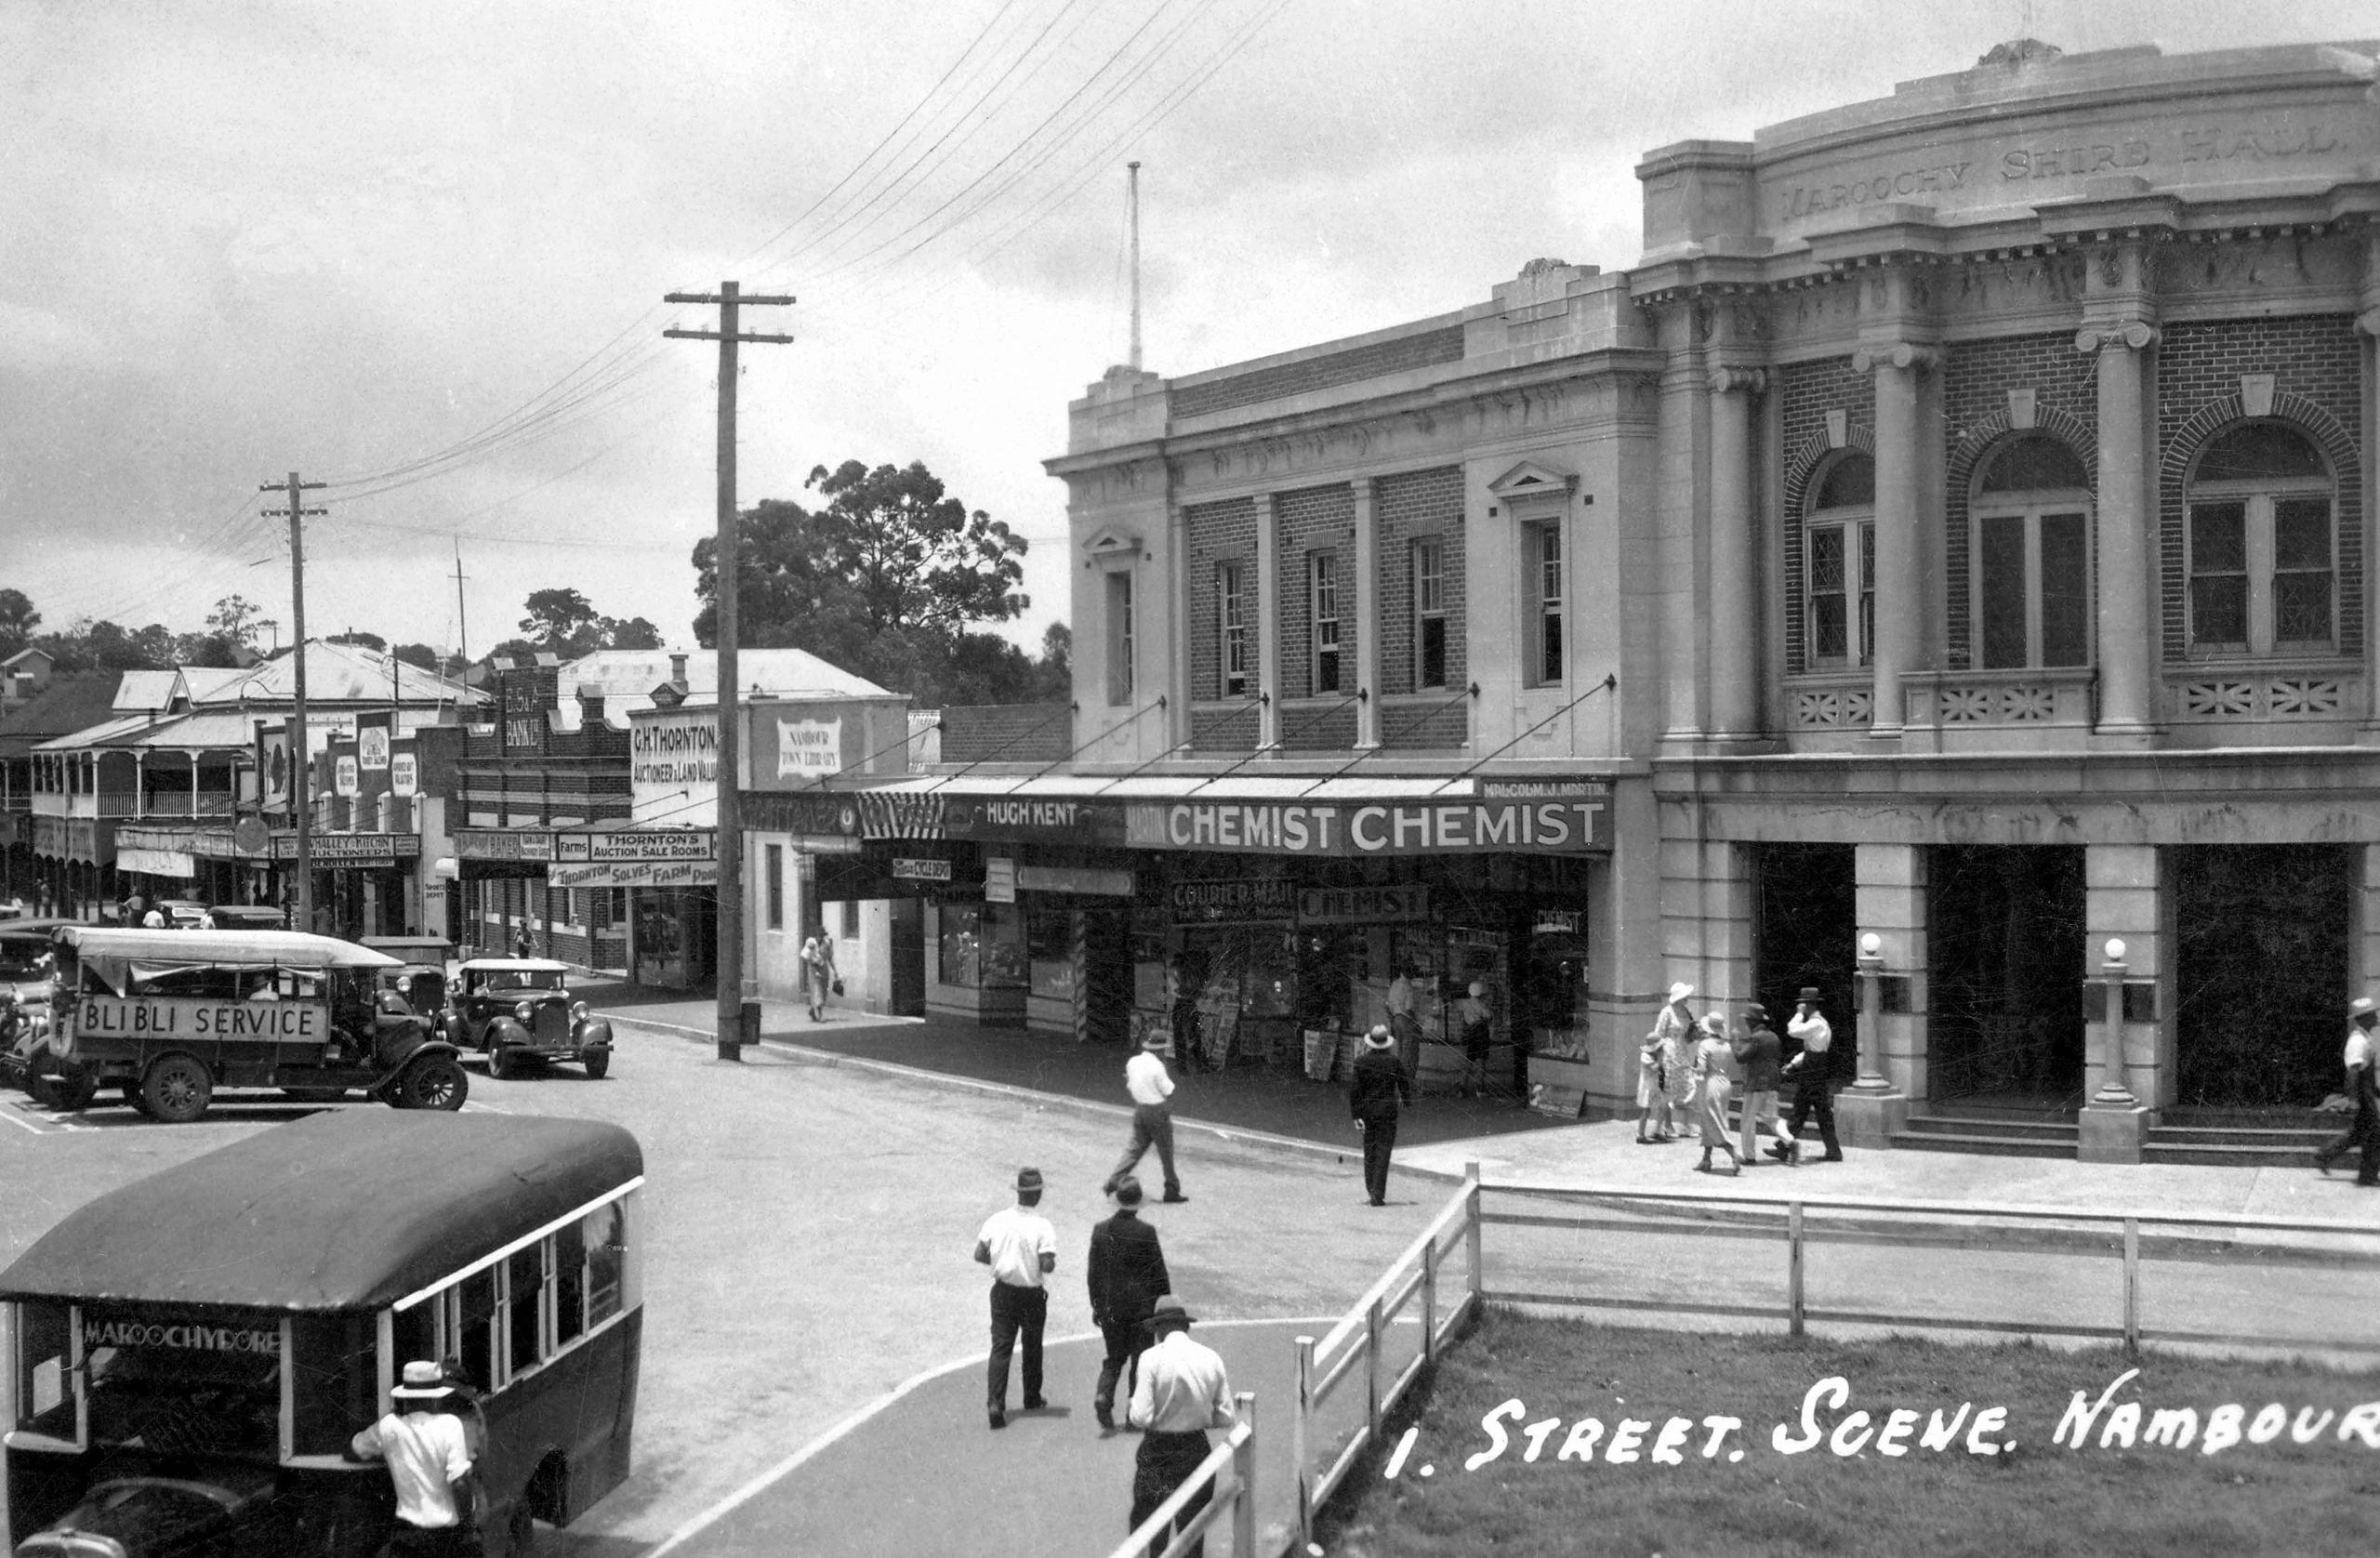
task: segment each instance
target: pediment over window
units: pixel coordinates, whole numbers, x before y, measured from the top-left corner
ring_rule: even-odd
[[[1577,475],[1554,470],[1532,461],[1522,461],[1488,484],[1489,492],[1509,505],[1540,497],[1554,498],[1565,497],[1578,486]]]
[[[1137,556],[1143,549],[1138,536],[1111,528],[1103,528],[1092,535],[1084,547],[1084,554],[1091,562],[1126,559]]]

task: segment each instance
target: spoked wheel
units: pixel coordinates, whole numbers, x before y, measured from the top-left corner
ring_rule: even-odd
[[[203,1117],[211,1101],[212,1082],[206,1068],[191,1055],[166,1054],[152,1063],[143,1079],[141,1092],[146,1110],[152,1117],[166,1123],[190,1123]]]
[[[468,1076],[453,1057],[437,1053],[415,1062],[407,1070],[400,1083],[395,1101],[398,1107],[452,1112],[461,1109],[468,1096]]]

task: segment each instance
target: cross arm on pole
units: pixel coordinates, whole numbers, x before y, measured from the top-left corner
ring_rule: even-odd
[[[259,491],[278,493],[288,491],[294,486],[301,490],[311,490],[324,487],[327,483],[322,481],[299,482],[280,481],[259,483]]]
[[[790,306],[798,300],[795,297],[788,295],[745,295],[669,293],[665,295],[664,301],[670,303],[717,304],[724,302],[777,306]]]
[[[330,510],[323,508],[305,508],[298,511],[299,517],[326,517]],[[258,511],[263,517],[283,518],[290,517],[290,510],[286,508],[268,508]]]
[[[790,344],[796,339],[793,336],[780,334],[737,333],[731,337],[717,331],[670,328],[661,332],[667,337],[719,340],[731,338],[737,341],[775,344]]]

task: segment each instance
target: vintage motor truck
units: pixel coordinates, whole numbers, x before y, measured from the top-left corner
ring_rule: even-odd
[[[376,997],[377,971],[398,962],[388,955],[328,937],[288,931],[161,931],[73,927],[58,934],[59,984],[50,1044],[65,1073],[51,1085],[56,1107],[83,1108],[104,1088],[156,1120],[179,1123],[200,1118],[219,1089],[276,1089],[301,1102],[330,1102],[356,1089],[402,1108],[456,1110],[464,1102],[469,1084],[454,1050],[412,1014],[387,1010]]]
[[[586,1003],[575,1000],[566,986],[568,966],[556,960],[530,958],[479,958],[463,962],[448,986],[447,1038],[459,1050],[478,1050],[486,1053],[491,1076],[512,1076],[525,1061],[580,1063],[588,1077],[600,1079],[608,1074],[614,1044],[610,1023],[591,1016]]]

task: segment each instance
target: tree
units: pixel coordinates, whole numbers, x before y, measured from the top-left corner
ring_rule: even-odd
[[[251,646],[262,623],[262,607],[235,593],[218,600],[214,610],[205,619],[205,626],[225,639]]]
[[[458,656],[446,654],[426,643],[408,643],[396,646],[391,652],[392,657],[404,664],[448,677],[459,678],[466,667]]]
[[[658,628],[647,619],[638,615],[624,622],[608,617],[604,618],[606,641],[603,647],[619,650],[658,650],[664,646]]]
[[[604,649],[646,650],[661,648],[660,631],[641,615],[624,621],[598,613],[590,601],[575,588],[559,588],[534,591],[523,602],[528,614],[518,625],[527,638],[497,646],[495,654],[550,652],[567,660]]]
[[[920,463],[868,469],[856,460],[813,469],[807,483],[828,500],[817,511],[790,501],[767,500],[739,517],[739,639],[746,647],[799,647],[926,703],[1017,701],[1033,683],[1031,656],[997,635],[973,632],[976,625],[1009,620],[1030,604],[1018,588],[1026,542],[982,510],[972,511]],[[715,648],[717,638],[716,546],[707,538],[695,545],[698,643]]]
[[[387,640],[377,634],[350,629],[346,632],[327,637],[324,641],[329,643],[364,647],[377,653],[385,653],[388,648]]]
[[[11,654],[23,648],[31,641],[42,619],[28,596],[14,588],[0,588],[0,655]]]

